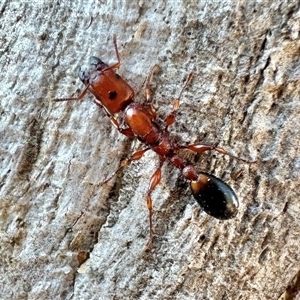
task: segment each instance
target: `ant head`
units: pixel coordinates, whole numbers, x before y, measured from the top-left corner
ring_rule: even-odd
[[[190,186],[194,197],[198,203],[203,209],[206,213],[218,219],[224,220],[229,219],[235,217],[238,211],[239,202],[235,193],[230,186],[220,179],[212,175],[205,173],[200,173],[196,181],[191,181]]]
[[[84,72],[81,67],[78,72],[78,75],[81,80],[84,84],[87,84],[96,79],[99,74],[99,70],[100,72],[102,71],[108,67],[108,65],[98,58],[94,56],[92,56],[89,61],[89,62],[88,66],[84,66]]]

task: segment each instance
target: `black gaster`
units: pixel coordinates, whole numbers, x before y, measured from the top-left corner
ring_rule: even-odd
[[[235,193],[230,186],[220,179],[212,175],[205,173],[200,173],[208,177],[208,181],[198,193],[196,193],[192,190],[193,195],[196,200],[206,213],[218,219],[224,220],[229,219],[235,217],[238,211],[239,202]]]

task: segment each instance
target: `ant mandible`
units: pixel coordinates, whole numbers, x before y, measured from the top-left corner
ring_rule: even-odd
[[[153,235],[152,224],[152,217],[153,211],[151,195],[152,192],[161,179],[161,169],[166,160],[182,171],[183,176],[190,181],[190,186],[193,196],[206,213],[218,219],[226,220],[235,217],[238,211],[239,202],[235,193],[229,185],[219,178],[203,172],[197,172],[194,166],[186,163],[178,154],[178,150],[187,149],[200,154],[205,152],[214,150],[219,153],[238,159],[247,163],[252,163],[244,159],[239,158],[230,154],[224,149],[210,145],[198,143],[186,145],[181,145],[172,139],[167,128],[175,122],[176,113],[179,107],[180,99],[185,88],[192,81],[193,73],[189,74],[186,81],[179,94],[178,98],[174,101],[172,110],[165,120],[165,127],[163,128],[156,123],[157,116],[156,111],[151,102],[152,98],[150,88],[150,81],[157,64],[153,67],[145,82],[145,93],[146,101],[143,103],[138,103],[134,101],[134,90],[114,71],[120,67],[120,58],[117,46],[116,37],[114,34],[113,40],[118,63],[109,66],[97,57],[91,57],[90,62],[90,68],[86,72],[79,70],[79,77],[86,86],[78,97],[57,98],[53,101],[60,101],[81,100],[89,90],[95,96],[94,103],[98,106],[104,109],[112,124],[118,131],[128,137],[135,137],[141,142],[145,144],[146,148],[133,153],[130,157],[122,161],[117,171],[143,156],[145,152],[151,149],[159,155],[160,162],[159,166],[152,176],[150,182],[147,192],[147,205],[149,212],[150,234],[149,244],[151,243]],[[128,127],[122,128],[116,114]],[[108,182],[115,174],[103,182]]]

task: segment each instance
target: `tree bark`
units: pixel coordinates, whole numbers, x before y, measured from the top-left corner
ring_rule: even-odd
[[[299,202],[300,72],[300,17],[298,1],[234,1],[227,3],[220,1],[126,1],[96,2],[63,0],[55,2],[27,2],[7,1],[1,4],[1,86],[0,241],[1,248],[0,269],[0,299],[271,299],[296,299],[299,294],[300,206]],[[183,157],[198,169],[218,176],[232,186],[239,197],[240,205],[238,216],[230,221],[220,221],[205,214],[193,199],[187,183],[178,170],[167,164],[163,167],[163,178],[153,193],[155,238],[152,249],[146,249],[149,232],[146,193],[151,175],[158,166],[158,159],[153,152],[146,153],[143,158],[117,173],[108,184],[101,183],[116,171],[121,160],[144,146],[123,136],[112,126],[104,111],[92,103],[93,95],[88,95],[81,101],[54,103],[54,97],[75,96],[84,86],[77,77],[78,68],[87,63],[89,56],[97,56],[109,64],[117,61],[111,37],[116,33],[122,63],[118,73],[134,88],[136,101],[144,101],[143,83],[153,64],[159,64],[160,70],[153,78],[151,85],[158,114],[164,120],[190,71],[195,72],[192,84],[184,91],[175,123],[170,130],[179,143],[201,142],[226,148],[231,154],[250,160],[257,160],[256,164],[248,164],[222,155],[182,153]]]

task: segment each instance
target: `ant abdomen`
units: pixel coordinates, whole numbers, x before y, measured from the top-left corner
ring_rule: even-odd
[[[200,173],[197,181],[190,181],[190,184],[193,196],[206,213],[218,219],[226,220],[235,217],[238,211],[239,202],[235,193],[230,186],[220,179],[212,175],[205,173]]]

